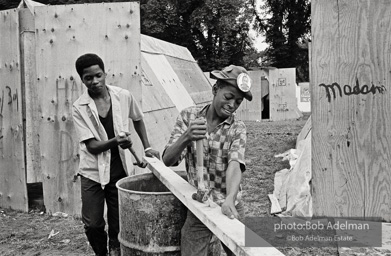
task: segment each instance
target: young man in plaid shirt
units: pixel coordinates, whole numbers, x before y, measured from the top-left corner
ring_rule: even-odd
[[[240,220],[244,218],[244,209],[241,199],[241,190],[240,185],[242,174],[245,170],[245,164],[244,157],[246,141],[246,128],[243,122],[236,119],[234,113],[244,99],[251,101],[253,96],[250,91],[251,85],[251,80],[245,68],[238,66],[231,65],[221,70],[211,71],[211,78],[218,79],[212,89],[213,99],[211,104],[204,107],[193,106],[181,111],[162,156],[163,162],[168,166],[176,166],[185,157],[188,180],[193,186],[197,187],[196,153],[196,140],[203,140],[204,164],[204,174],[205,186],[210,190],[212,200],[221,206],[222,213],[232,219],[236,218]],[[200,256],[207,255],[209,245],[212,235],[211,231],[188,210],[186,221],[181,232],[181,254],[187,256]],[[222,245],[228,256],[234,254],[224,245]]]

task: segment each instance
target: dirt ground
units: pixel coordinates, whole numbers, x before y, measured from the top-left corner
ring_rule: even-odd
[[[4,256],[35,255],[52,255],[56,256],[63,255],[79,256],[84,255],[94,255],[92,250],[89,246],[84,233],[83,225],[80,219],[69,216],[51,216],[38,209],[31,209],[29,213],[19,212],[0,208],[0,255]],[[282,162],[280,158],[276,158],[273,156],[295,147],[297,136],[306,122],[306,117],[299,120],[275,122],[247,122],[248,134],[248,141],[246,153],[247,170],[244,174],[243,182],[245,207],[247,216],[270,216],[270,204],[267,194],[272,193],[274,172],[289,167],[288,161]],[[338,255],[336,248],[279,248],[285,255]]]

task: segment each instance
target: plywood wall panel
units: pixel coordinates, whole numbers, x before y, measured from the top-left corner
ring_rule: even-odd
[[[391,179],[390,175],[391,161],[391,139],[389,128],[391,121],[391,102],[390,98],[391,72],[391,1],[353,1],[349,0],[337,1],[321,1],[317,0],[312,2],[311,76],[312,141],[313,193],[314,214],[318,215],[372,217],[381,217],[386,221],[391,221]]]
[[[237,108],[236,114],[239,119],[245,121],[260,121],[262,118],[262,112],[263,108],[262,101],[262,83],[267,83],[267,80],[262,80],[262,76],[264,75],[264,71],[250,71],[248,72],[252,82],[251,90],[253,97],[252,101],[247,101],[245,98],[238,109]]]
[[[299,83],[296,89],[296,94],[298,107],[300,111],[305,112],[311,112],[311,109],[310,88],[311,90],[310,85],[308,82],[301,82],[303,83]]]
[[[295,68],[287,68],[283,69],[273,69],[269,70],[269,89],[270,111],[270,118],[272,121],[287,120],[297,118],[301,116],[297,113],[296,86],[296,73]]]
[[[163,55],[172,57],[177,58],[182,60],[195,61],[189,50],[185,47],[171,43],[155,38],[145,35],[141,35],[141,51],[147,53],[152,54]]]
[[[9,10],[0,12],[0,32],[1,36],[0,45],[0,75],[1,79],[0,86],[0,207],[11,208],[26,211],[28,210],[25,164],[23,116],[21,77],[19,38],[19,17],[16,9]]]
[[[76,215],[80,214],[80,188],[79,179],[75,176],[78,168],[78,142],[72,119],[72,105],[85,89],[75,69],[75,61],[79,55],[89,52],[96,53],[103,58],[107,75],[107,83],[129,89],[138,101],[141,102],[140,65],[139,3],[134,2],[126,3],[113,3],[47,6],[35,7],[36,59],[36,75],[37,79],[36,88],[40,93],[38,99],[39,103],[40,123],[39,127],[41,159],[45,206],[49,212],[61,211]]]
[[[195,105],[194,101],[192,99],[180,80],[178,76],[164,55],[148,54],[143,54],[143,58],[148,66],[153,72],[159,83],[164,89],[167,95],[168,95],[179,111],[187,107]]]
[[[150,54],[142,52],[141,56],[142,76],[141,82],[142,80],[142,108],[144,113],[175,107],[175,105],[171,99],[162,86],[160,81],[155,73],[160,71],[151,68],[146,60],[145,56]],[[160,56],[161,58],[165,58],[164,56]]]
[[[169,108],[151,112],[145,113],[144,121],[148,128],[148,132],[149,138],[153,145],[153,148],[157,150],[162,154],[164,147],[167,143],[170,137],[172,131],[175,124],[176,119],[180,112],[174,107],[171,108]]]
[[[187,91],[190,95],[195,104],[200,105],[205,105],[211,102],[213,97],[212,93],[212,89],[211,85],[209,81],[204,75],[202,71],[198,65],[195,60],[187,60],[166,56],[167,59],[183,85]]]

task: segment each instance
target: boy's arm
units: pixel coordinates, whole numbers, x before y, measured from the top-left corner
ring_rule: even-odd
[[[242,176],[242,172],[240,168],[240,163],[237,161],[231,161],[228,166],[226,173],[227,196],[224,202],[221,207],[222,209],[222,213],[232,219],[234,218],[238,218],[239,216],[237,211],[235,207],[235,202],[237,195],[239,191],[239,187],[241,182]]]
[[[205,120],[194,120],[190,121],[189,125],[186,131],[179,136],[173,144],[166,148],[166,149],[163,153],[162,160],[166,166],[172,166],[176,164],[180,158],[182,153],[185,149],[188,144],[192,141],[199,140],[205,138],[206,134],[206,129],[207,129],[206,125]],[[181,133],[177,133],[178,136]]]
[[[173,144],[165,149],[163,153],[162,158],[163,163],[167,166],[173,166],[177,164],[180,158],[183,151],[191,140],[189,140],[185,134],[182,134]]]
[[[111,139],[104,141],[99,141],[94,138],[91,138],[84,141],[85,144],[88,151],[93,154],[98,154],[117,146],[121,146],[121,148],[128,148],[132,146],[132,142],[130,137],[130,133],[127,132],[125,137],[120,137],[119,135]]]
[[[245,163],[244,158],[246,142],[247,139],[246,130],[244,123],[239,123],[235,130],[235,134],[229,151],[228,158],[229,163],[226,172],[226,178],[227,194],[225,202],[222,205],[222,212],[230,218],[239,218],[235,205],[236,198],[239,191],[242,174],[245,170]]]
[[[151,148],[150,145],[147,134],[145,125],[143,119],[137,121],[133,121],[133,124],[136,131],[142,143],[145,150],[145,154],[150,157],[154,156],[160,159],[160,155],[158,151]]]
[[[74,105],[72,109],[72,113],[75,129],[77,134],[80,142],[84,142],[88,151],[93,154],[98,154],[108,150],[116,146],[120,146],[123,148],[127,148],[131,146],[132,142],[130,137],[130,133],[126,133],[126,137],[117,136],[109,140],[105,141],[99,141],[95,139],[94,134],[88,126],[82,115],[78,109]]]

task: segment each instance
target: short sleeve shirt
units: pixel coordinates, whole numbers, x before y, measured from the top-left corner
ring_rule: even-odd
[[[103,186],[110,182],[110,167],[111,157],[110,150],[95,155],[89,152],[86,147],[84,141],[93,138],[99,141],[108,140],[108,137],[103,125],[100,121],[98,112],[94,101],[89,95],[87,90],[73,103],[73,117],[75,129],[78,136],[79,142],[80,161],[78,173],[85,177],[97,182]],[[119,87],[107,85],[108,90],[111,96],[114,134],[116,136],[123,131],[129,131],[130,127],[129,119],[136,121],[142,120],[144,115],[137,102],[129,91]],[[118,147],[121,160],[125,171],[129,174],[129,168],[133,168],[133,166],[127,166],[126,161],[126,151]]]
[[[209,187],[212,191],[213,200],[219,204],[223,202],[226,196],[227,191],[226,178],[226,172],[228,165],[231,161],[236,161],[240,163],[241,172],[245,171],[245,163],[244,159],[246,142],[246,126],[242,121],[236,120],[234,114],[220,124],[203,140],[204,154],[204,174],[205,186]],[[178,117],[170,138],[168,143],[165,148],[167,148],[176,142],[181,135],[186,131],[189,125],[190,121],[200,118],[206,118],[206,112],[210,105],[203,107],[190,107],[183,110]],[[186,169],[189,183],[197,188],[196,151],[196,142],[192,141],[185,149],[182,153],[178,162],[182,161],[184,157],[186,163]],[[236,198],[241,199],[241,191]]]

